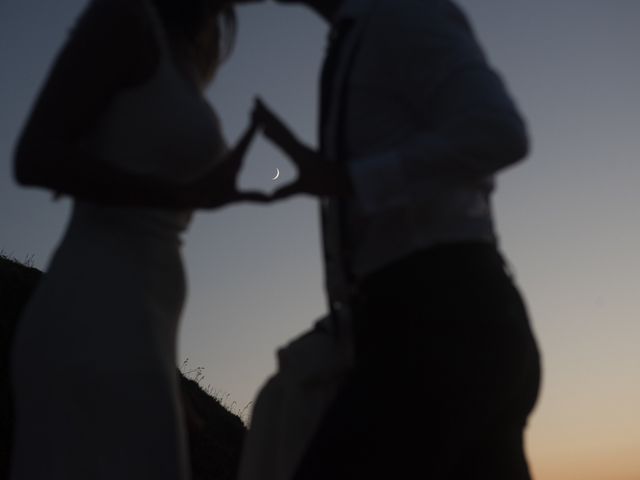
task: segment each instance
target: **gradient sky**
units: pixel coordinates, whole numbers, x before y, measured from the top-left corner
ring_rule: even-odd
[[[530,127],[533,149],[527,160],[499,176],[494,208],[501,242],[527,301],[543,355],[543,388],[527,433],[527,450],[536,480],[640,480],[640,279],[640,160],[640,59],[640,3],[636,0],[482,0],[461,0],[491,60],[505,78]],[[184,243],[190,291],[179,340],[180,358],[204,368],[205,382],[240,410],[249,403],[275,365],[274,349],[304,330],[325,311],[316,201],[302,196],[270,207],[238,206],[197,214]],[[13,182],[10,167],[15,138],[57,49],[86,0],[0,0],[0,249],[20,259],[32,257],[35,266],[44,269],[61,236],[69,215],[69,201],[53,203],[45,192],[18,188]],[[309,11],[298,7],[281,7],[269,3],[239,9],[239,34],[235,53],[207,95],[221,117],[228,140],[234,142],[247,120],[253,96],[260,93],[309,143],[315,143],[317,80],[327,27]],[[272,146],[260,139],[251,150],[240,186],[272,189],[294,176],[294,170]],[[401,411],[420,408],[413,399],[379,386]],[[276,183],[270,180],[277,167],[284,173]]]

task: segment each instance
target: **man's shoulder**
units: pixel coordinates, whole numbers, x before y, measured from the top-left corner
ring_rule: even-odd
[[[375,24],[384,25],[388,28],[400,32],[404,32],[408,34],[442,31],[451,30],[469,30],[469,23],[463,10],[450,0],[371,0],[371,17]]]
[[[449,1],[443,0],[370,0],[372,13],[377,16],[390,16],[394,19],[403,19],[407,20],[414,19],[417,15],[422,18],[436,15],[445,8]]]
[[[444,57],[450,56],[454,52],[458,58],[482,60],[483,56],[480,45],[465,12],[457,5],[449,0],[371,0],[372,11],[369,20],[368,41],[386,49],[413,52],[412,58],[437,56]]]

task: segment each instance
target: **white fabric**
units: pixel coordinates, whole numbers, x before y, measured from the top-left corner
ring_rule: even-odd
[[[179,237],[190,221],[191,212],[148,208],[115,208],[75,201],[68,228],[17,327],[12,353],[11,373],[16,403],[16,425],[11,480],[187,480],[191,478],[186,435],[176,373],[176,336],[186,291]],[[209,168],[219,155],[223,137],[204,98],[180,76],[169,60],[169,53],[165,47],[163,63],[149,83],[119,94],[92,138],[108,160],[125,170],[187,180]],[[128,124],[123,118],[131,114]]]
[[[313,329],[278,351],[278,371],[262,387],[253,407],[250,428],[245,438],[238,480],[291,480],[306,449],[323,415],[335,397],[353,363],[350,337],[343,333],[350,330],[343,324],[339,334],[335,329],[335,324],[327,317],[318,321]]]
[[[39,286],[30,300],[18,324],[12,350],[12,378],[16,412],[16,435],[14,444],[12,480],[138,479],[143,478],[186,480],[190,477],[183,418],[176,375],[175,342],[180,315],[185,297],[185,284],[178,237],[183,219],[175,214],[167,215],[160,211],[104,207],[75,203],[71,222]]]

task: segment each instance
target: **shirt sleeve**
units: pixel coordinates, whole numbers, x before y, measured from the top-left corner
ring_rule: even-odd
[[[370,213],[400,206],[412,200],[408,192],[435,190],[443,183],[476,181],[489,177],[523,158],[528,153],[528,138],[525,124],[499,74],[490,67],[466,22],[459,22],[461,12],[456,11],[456,18],[442,18],[445,29],[435,32],[424,28],[420,37],[413,36],[411,52],[406,58],[406,75],[402,81],[408,113],[414,120],[416,127],[404,140],[387,151],[349,161],[349,171],[356,195],[364,210]]]

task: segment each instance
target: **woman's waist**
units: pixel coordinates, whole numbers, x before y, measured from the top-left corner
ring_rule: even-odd
[[[90,278],[96,271],[101,275],[131,279],[135,278],[140,287],[146,289],[149,282],[156,283],[169,275],[172,279],[183,276],[180,229],[160,221],[152,220],[144,216],[142,212],[138,215],[128,212],[124,215],[118,215],[116,211],[106,212],[102,209],[93,209],[84,205],[75,205],[71,221],[49,265],[48,274],[58,272],[68,278],[71,271],[75,272],[71,277],[80,278]]]
[[[95,204],[87,202],[75,201],[73,205],[71,220],[69,230],[95,231],[97,233],[113,232],[118,231],[121,235],[146,236],[168,239],[175,239],[179,240],[181,233],[187,229],[193,214],[192,210],[177,210],[147,207],[119,207]]]

